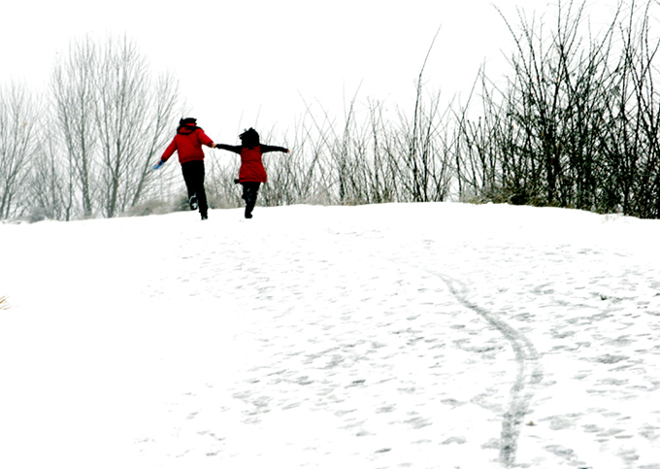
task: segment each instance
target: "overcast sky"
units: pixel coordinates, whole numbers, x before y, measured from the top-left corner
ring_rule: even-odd
[[[425,77],[429,91],[440,90],[446,98],[467,93],[481,64],[486,63],[493,76],[503,73],[504,53],[512,51],[513,41],[495,6],[499,7],[513,24],[517,24],[516,6],[521,6],[528,15],[553,15],[556,11],[556,2],[544,0],[412,0],[387,2],[368,0],[335,0],[331,2],[313,2],[308,0],[250,1],[197,0],[192,2],[165,0],[119,0],[96,2],[76,0],[22,0],[3,3],[0,9],[0,84],[17,79],[38,90],[46,85],[58,53],[67,53],[71,40],[87,35],[103,40],[110,35],[127,35],[149,59],[153,72],[171,70],[179,81],[181,94],[188,104],[188,114],[198,118],[199,123],[214,140],[236,144],[239,131],[252,125],[263,131],[275,129],[283,132],[293,127],[305,111],[305,102],[332,115],[342,115],[345,104],[358,92],[358,103],[368,99],[384,101],[392,106],[411,106],[415,91],[415,81],[436,31],[440,32],[429,59]],[[600,18],[608,17],[615,0],[591,0],[588,9],[597,26]]]

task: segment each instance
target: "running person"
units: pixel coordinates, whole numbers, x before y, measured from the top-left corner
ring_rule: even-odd
[[[255,206],[260,185],[267,182],[267,176],[262,159],[263,154],[269,152],[282,152],[289,153],[288,148],[260,144],[258,133],[252,127],[239,135],[241,142],[241,146],[235,146],[223,144],[216,144],[215,148],[231,151],[240,155],[241,159],[241,164],[239,172],[239,177],[235,182],[240,183],[243,188],[243,192],[242,197],[245,201],[245,218],[252,218],[252,212]]]
[[[204,185],[205,173],[203,145],[213,148],[214,143],[197,124],[195,118],[186,118],[180,120],[176,135],[161,157],[159,162],[153,169],[159,169],[176,151],[181,165],[183,177],[187,188],[188,199],[191,210],[199,209],[202,220],[206,220],[208,216],[208,205]]]

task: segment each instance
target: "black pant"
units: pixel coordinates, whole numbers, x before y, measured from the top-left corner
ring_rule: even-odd
[[[181,164],[183,176],[187,189],[189,200],[195,193],[198,201],[199,210],[202,215],[206,215],[208,211],[207,199],[204,186],[205,172],[204,162],[201,160],[196,160]]]
[[[261,183],[257,182],[242,182],[243,189],[243,193],[242,198],[246,201],[245,214],[246,217],[251,217],[251,215],[256,203],[258,192]]]

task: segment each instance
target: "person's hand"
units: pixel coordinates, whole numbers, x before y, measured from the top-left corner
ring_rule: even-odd
[[[151,169],[156,170],[160,169],[164,164],[166,162],[162,160],[162,159]]]

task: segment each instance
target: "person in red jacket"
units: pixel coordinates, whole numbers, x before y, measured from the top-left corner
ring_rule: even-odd
[[[199,209],[202,220],[206,220],[208,216],[208,205],[204,185],[205,174],[203,145],[213,148],[214,143],[197,124],[195,118],[186,118],[180,120],[176,135],[161,157],[159,162],[153,169],[158,169],[177,151],[178,156],[187,190],[191,210]]]
[[[236,146],[221,144],[217,144],[215,148],[231,151],[240,155],[241,159],[241,165],[239,171],[239,178],[234,182],[239,183],[243,186],[243,192],[242,197],[245,201],[246,205],[245,210],[245,218],[252,218],[252,212],[255,206],[260,185],[267,182],[267,175],[263,164],[262,157],[263,153],[271,152],[275,151],[289,153],[288,148],[260,144],[259,136],[255,129],[251,128],[239,135],[241,142],[241,146]]]

